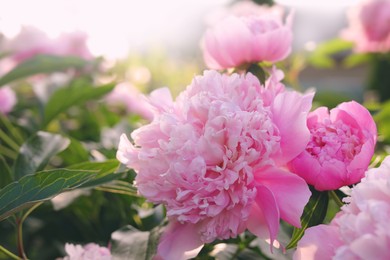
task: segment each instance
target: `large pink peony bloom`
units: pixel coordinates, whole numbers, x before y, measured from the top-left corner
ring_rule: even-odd
[[[367,0],[360,3],[361,4],[350,9],[348,13],[349,23],[349,27],[341,32],[342,37],[355,43],[356,52],[386,52],[390,51],[390,0]]]
[[[239,66],[248,63],[255,63],[263,61],[276,62],[281,60],[287,57],[291,50],[292,37],[291,24],[291,14],[287,20],[287,25],[283,24],[281,17],[264,15],[264,16],[251,15],[247,16],[229,16],[223,19],[207,30],[202,40],[203,57],[207,66],[213,69],[225,69]]]
[[[19,34],[15,37],[6,41],[5,48],[8,51],[12,53],[11,59],[18,63],[33,57],[39,54],[47,54],[63,56],[77,56],[86,59],[91,59],[93,57],[88,48],[86,43],[87,39],[87,35],[83,32],[78,31],[61,34],[58,38],[50,38],[42,31],[34,27],[23,27]]]
[[[17,100],[14,91],[9,87],[1,87],[0,90],[0,113],[5,114],[9,113],[12,109],[16,103]]]
[[[377,132],[375,123],[369,111],[355,101],[340,104],[339,106],[331,110],[329,115],[328,109],[324,107],[319,108],[309,114],[307,122],[311,133],[311,138],[304,152],[303,152],[289,164],[291,170],[303,178],[318,190],[334,190],[346,185],[350,185],[359,182],[367,168],[373,155],[377,136]]]
[[[65,244],[65,250],[67,254],[68,255],[62,259],[65,260],[111,260],[112,258],[110,251],[108,248],[99,246],[99,245],[92,243],[86,244],[85,246],[70,244],[66,243],[68,244]]]
[[[390,224],[389,220],[390,212],[390,155],[382,163],[382,165],[378,168],[368,170],[364,179],[352,189],[351,196],[345,200],[350,203],[342,207],[342,211],[333,219],[330,225],[320,225],[307,229],[304,236],[298,244],[298,248],[294,256],[294,260],[327,259],[338,259],[342,260],[347,259],[390,259]]]
[[[289,161],[300,153],[305,147],[309,139],[309,131],[306,125],[307,114],[310,109],[313,95],[309,94],[304,96],[296,92],[286,91],[279,81],[280,76],[275,72],[263,87],[256,77],[249,73],[245,75],[222,75],[214,71],[206,71],[203,76],[195,77],[191,85],[173,102],[168,89],[160,89],[151,94],[151,103],[155,109],[155,116],[152,122],[134,131],[131,135],[134,145],[128,139],[126,135],[122,135],[117,156],[120,161],[137,172],[136,184],[141,195],[145,196],[150,202],[165,204],[170,223],[162,237],[158,249],[158,256],[163,259],[185,259],[196,255],[203,244],[219,239],[235,237],[246,229],[258,236],[274,240],[278,234],[279,220],[283,219],[295,226],[300,226],[300,217],[304,206],[308,201],[310,193],[304,180],[282,168]]]

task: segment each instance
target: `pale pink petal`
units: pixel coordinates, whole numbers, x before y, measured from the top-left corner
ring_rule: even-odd
[[[310,137],[310,133],[306,123],[307,115],[311,107],[311,103],[314,95],[314,93],[303,95],[296,92],[288,92],[286,91],[277,96],[271,106],[275,125],[278,127],[281,138],[281,154],[276,155],[275,160],[282,164],[289,161],[301,153],[305,149]]]
[[[334,226],[321,225],[313,227],[307,229],[302,239],[298,243],[297,249],[293,257],[294,260],[330,260],[335,255],[335,251],[342,243],[338,235],[338,227]]]
[[[251,212],[250,220],[251,220],[248,224],[248,230],[255,234],[261,236],[265,236],[262,234],[256,234],[260,230],[255,227],[260,226],[265,224],[268,228],[269,236],[271,243],[271,247],[272,249],[273,242],[277,237],[279,230],[280,213],[274,195],[267,187],[262,185],[257,185],[257,193],[255,199],[257,206],[261,213],[261,215],[257,216],[255,214],[260,212],[255,209],[255,210]],[[260,222],[263,219],[265,223]],[[258,220],[255,218],[258,217]]]
[[[272,193],[279,209],[281,218],[291,224],[297,227],[301,227],[300,218],[303,212],[303,209],[309,200],[311,193],[304,179],[301,178],[294,174],[284,170],[270,167],[270,168],[262,170],[254,177]]]
[[[200,251],[202,249],[203,243],[200,239],[200,235],[197,226],[193,224],[189,223],[185,224],[181,224],[175,221],[170,221],[170,222],[164,231],[160,239],[157,251],[157,259],[169,260],[173,259],[182,260],[189,259],[195,257]]]

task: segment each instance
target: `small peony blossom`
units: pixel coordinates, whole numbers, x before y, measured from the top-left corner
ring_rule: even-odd
[[[323,107],[317,109],[309,114],[307,122],[311,135],[310,140],[305,150],[296,158],[289,163],[291,171],[299,175],[318,190],[333,190],[338,189],[343,186],[354,184],[360,181],[368,167],[374,151],[377,135],[376,125],[372,117],[366,108],[353,101],[340,104],[340,105],[329,112],[327,108]]]
[[[390,0],[367,0],[362,2],[358,5],[353,7],[348,11],[349,27],[345,29],[341,32],[341,36],[345,39],[354,42],[356,51],[361,52],[386,52],[390,51]]]
[[[106,98],[107,103],[111,105],[124,105],[128,113],[132,113],[137,114],[141,116],[146,119],[151,120],[153,116],[152,108],[146,100],[145,96],[140,93],[140,91],[131,84],[126,82],[124,82],[117,85],[114,89]]]
[[[223,19],[207,30],[202,40],[201,46],[203,50],[204,61],[209,68],[216,69],[224,69],[236,67],[249,63],[257,63],[262,61],[273,62],[279,61],[287,57],[291,50],[292,37],[291,24],[292,16],[287,17],[287,24],[283,24],[282,18],[275,16],[263,15],[265,16],[249,15],[247,16],[229,16]]]
[[[62,56],[77,56],[86,59],[92,59],[93,57],[86,44],[87,36],[84,32],[76,31],[62,34],[56,38],[50,38],[42,31],[34,27],[28,26],[23,28],[16,37],[9,39],[5,43],[5,50],[12,53],[11,58],[14,62],[19,63],[40,54],[48,54]]]
[[[16,95],[13,90],[9,87],[0,87],[0,113],[5,114],[9,113],[12,109],[16,103],[17,101]]]
[[[253,74],[239,75],[222,75],[215,71],[206,71],[203,76],[195,77],[190,86],[173,101],[168,89],[159,89],[150,94],[150,102],[154,108],[155,114],[152,122],[136,130],[131,134],[134,144],[123,134],[121,138],[117,154],[117,159],[137,172],[135,182],[140,194],[152,202],[165,205],[170,222],[160,240],[158,248],[158,259],[186,259],[196,256],[204,243],[209,243],[217,239],[227,239],[235,237],[247,229],[259,237],[271,240],[271,244],[277,238],[280,218],[295,226],[300,226],[300,216],[310,196],[310,192],[305,181],[298,176],[285,170],[286,163],[303,151],[310,137],[306,124],[307,113],[310,110],[313,94],[303,95],[293,91],[287,91],[280,82],[281,74],[274,72],[263,87]]]
[[[65,246],[65,250],[67,254],[62,260],[111,260],[112,258],[111,254],[109,249],[105,247],[102,247],[94,243],[90,243],[83,246],[66,243]]]
[[[298,248],[294,256],[295,260],[326,259],[390,259],[390,224],[389,220],[390,212],[390,156],[387,156],[379,168],[370,169],[366,172],[366,176],[351,190],[351,196],[343,200],[348,203],[342,207],[342,211],[338,213],[329,225],[321,225],[309,228],[305,232],[305,234],[298,244]]]

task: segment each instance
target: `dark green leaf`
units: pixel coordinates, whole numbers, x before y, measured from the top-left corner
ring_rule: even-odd
[[[74,105],[80,105],[84,104],[87,100],[96,99],[101,97],[109,92],[114,88],[115,84],[110,84],[98,87],[91,86],[84,83],[78,84],[72,84],[71,86],[58,89],[50,98],[44,109],[44,119],[43,126],[45,126],[59,114],[65,111],[69,108]]]
[[[131,226],[127,226],[113,233],[112,232],[111,241],[111,251],[114,259],[132,259],[147,260],[151,260],[155,254],[157,249],[158,241],[161,235],[163,227],[162,226],[158,226],[151,231],[140,231]]]
[[[67,149],[58,154],[63,160],[64,165],[70,165],[88,161],[90,156],[88,151],[87,150],[83,145],[81,142],[74,138],[67,136],[70,140],[70,144]]]
[[[301,228],[294,228],[294,229],[290,243],[286,247],[286,249],[290,249],[295,247],[307,228],[316,225],[321,224],[325,218],[328,206],[329,199],[327,191],[322,192],[311,189],[312,195],[307,205],[305,206],[303,214],[301,218]]]
[[[266,79],[266,75],[265,72],[262,67],[257,64],[252,64],[248,67],[247,72],[249,72],[256,76],[262,84],[265,84]]]
[[[57,134],[48,133],[48,132],[39,131],[34,136],[29,139],[21,146],[19,154],[15,162],[13,169],[13,173],[16,179],[18,179],[26,175],[31,174],[43,169],[51,158],[59,152],[63,151],[70,143],[69,139]]]
[[[87,171],[63,169],[56,169],[54,170],[44,171],[22,177],[21,179],[8,185],[2,189],[0,189],[0,221],[21,210],[30,207],[36,203],[50,199],[62,192],[74,189],[96,176],[94,171]]]
[[[25,61],[12,70],[1,78],[0,79],[0,87],[15,80],[23,78],[40,73],[48,73],[65,70],[69,68],[81,68],[85,66],[88,62],[78,57],[74,57],[68,56],[64,57],[49,55],[38,55]]]
[[[5,159],[1,154],[0,157],[0,188],[1,188],[12,182],[12,175],[11,170],[8,165]]]
[[[121,173],[117,173],[118,165],[119,167],[119,162],[116,160],[107,160],[109,161],[101,162],[86,162],[70,166],[69,169],[85,170],[89,170],[96,171],[97,173],[96,178],[95,176],[93,180],[88,181],[88,182],[80,186],[82,188],[98,186],[112,181],[121,177],[122,175]]]

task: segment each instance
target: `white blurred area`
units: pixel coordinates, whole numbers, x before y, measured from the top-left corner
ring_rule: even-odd
[[[93,54],[117,58],[125,57],[130,50],[144,50],[152,46],[162,46],[172,52],[176,51],[180,53],[186,50],[198,51],[200,39],[204,29],[204,17],[211,12],[230,3],[230,0],[136,0],[0,0],[0,32],[9,37],[15,36],[23,25],[32,25],[44,31],[50,36],[54,37],[62,32],[77,30],[85,31],[89,37],[88,45]],[[346,23],[345,11],[348,6],[356,4],[358,0],[279,0],[275,2],[295,10],[294,29],[294,50],[314,48],[317,43],[337,36],[340,30]]]
[[[109,56],[113,58],[125,57],[129,50],[144,49],[151,45],[167,45],[169,49],[180,48],[186,45],[191,45],[195,41],[199,41],[203,20],[203,15],[229,2],[226,0],[166,0],[162,1],[156,0],[32,0],[0,0],[0,32],[9,37],[15,36],[23,25],[32,25],[46,32],[49,36],[54,37],[62,32],[67,32],[75,30],[85,31],[89,37],[88,44],[93,54]]]

